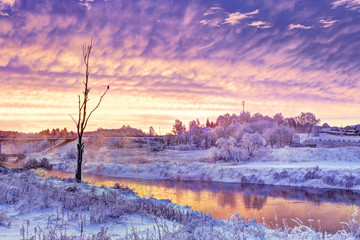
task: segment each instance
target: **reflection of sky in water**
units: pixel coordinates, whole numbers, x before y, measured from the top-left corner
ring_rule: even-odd
[[[360,205],[360,194],[352,191],[342,190],[306,189],[289,187],[273,186],[245,185],[222,183],[212,183],[193,181],[142,180],[140,179],[126,179],[110,177],[105,177],[97,175],[84,174],[83,179],[88,182],[109,187],[113,186],[116,182],[121,185],[130,187],[139,195],[145,197],[153,197],[159,199],[169,199],[173,202],[183,206],[187,205],[196,210],[203,211],[210,211],[213,217],[225,218],[230,214],[240,213],[241,216],[244,212],[244,217],[252,218],[257,215],[260,222],[264,216],[266,223],[272,227],[275,222],[275,211],[278,219],[282,219],[286,218],[286,223],[291,226],[295,224],[289,219],[298,217],[306,224],[308,224],[309,214],[314,221],[314,226],[318,228],[317,220],[320,220],[322,230],[334,232],[343,228],[339,223],[348,220],[348,214],[352,214],[355,208]],[[40,171],[40,175],[47,177],[50,175],[61,177],[73,177],[73,173],[66,173],[55,171],[49,173]]]

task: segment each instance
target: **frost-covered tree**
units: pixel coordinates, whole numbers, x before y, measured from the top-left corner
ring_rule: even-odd
[[[250,122],[254,122],[263,121],[264,120],[264,116],[263,115],[259,113],[256,113],[251,117]]]
[[[199,119],[195,119],[197,120],[193,120],[189,122],[189,131],[190,131],[194,128],[199,128],[201,124],[200,123]]]
[[[100,133],[96,132],[90,139],[90,143],[97,151],[102,147],[105,145],[105,140],[104,136]]]
[[[253,134],[251,134],[245,133],[242,140],[242,147],[250,157],[252,157],[256,155],[261,147],[265,146],[265,139],[257,132]]]
[[[300,128],[308,133],[309,133],[312,131],[312,127],[317,125],[320,123],[320,119],[317,119],[315,115],[316,114],[314,114],[310,112],[305,112],[307,113],[302,112],[300,115],[295,118],[297,124]]]
[[[152,136],[157,136],[157,135],[153,127],[151,125],[149,128],[149,135]]]
[[[78,98],[78,117],[76,121],[71,115],[73,120],[76,125],[78,138],[77,151],[77,168],[75,176],[77,182],[81,182],[81,170],[85,145],[83,141],[83,135],[88,123],[88,121],[92,114],[99,106],[108,90],[109,90],[109,85],[101,96],[96,106],[88,114],[87,109],[87,105],[89,101],[89,94],[92,88],[89,86],[90,64],[89,66],[90,55],[92,51],[93,45],[92,39],[89,45],[85,44],[83,47],[83,60],[85,67],[85,80],[83,80],[84,88],[83,95],[82,99],[79,93]]]
[[[175,123],[173,126],[172,133],[175,135],[180,135],[186,131],[186,127],[178,118],[177,120],[176,118]]]
[[[167,134],[163,137],[163,140],[166,146],[170,146],[173,142],[173,140],[175,137],[175,136],[169,133]]]
[[[216,124],[221,127],[225,128],[231,124],[232,122],[232,116],[228,113],[226,113],[226,114],[218,116],[217,121],[216,119]]]
[[[246,123],[250,122],[251,116],[250,112],[241,112],[239,118],[240,122],[242,123]]]
[[[291,144],[293,135],[294,134],[294,130],[295,129],[284,126],[275,126],[277,127],[269,128],[267,129],[263,135],[268,145],[269,143],[272,148],[275,146],[279,147],[283,147]]]
[[[284,115],[283,117],[282,113],[278,113],[276,114],[275,114],[273,118],[275,123],[279,124],[277,125],[282,125],[284,122]]]
[[[297,127],[296,119],[292,117],[290,118],[286,118],[284,121],[284,123],[285,125],[293,128],[296,129]]]
[[[215,128],[217,126],[216,123],[215,124],[212,120],[210,123],[209,118],[207,118],[206,125],[206,127],[211,128]]]

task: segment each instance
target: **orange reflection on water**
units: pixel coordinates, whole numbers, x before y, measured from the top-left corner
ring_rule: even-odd
[[[142,179],[128,179],[89,174],[83,174],[83,180],[99,186],[103,185],[110,187],[117,183],[121,185],[130,187],[140,196],[149,198],[152,197],[158,199],[169,199],[173,202],[183,206],[189,205],[194,210],[211,212],[212,216],[225,219],[231,214],[239,213],[245,217],[251,218],[258,217],[258,221],[262,222],[264,216],[266,225],[271,227],[275,227],[275,212],[282,227],[282,219],[286,219],[286,223],[290,226],[296,225],[291,219],[300,218],[304,224],[309,225],[308,221],[309,216],[314,220],[313,225],[318,230],[319,226],[318,220],[320,220],[321,229],[330,232],[335,232],[343,227],[340,222],[348,222],[348,215],[353,213],[355,208],[359,206],[360,197],[360,193],[342,190],[320,189],[321,190],[296,188],[276,186],[246,185],[223,183],[214,183],[195,181],[144,180]],[[36,170],[37,174],[44,177],[54,176],[63,178],[74,177],[74,173],[68,173],[57,171],[45,172],[47,171]]]

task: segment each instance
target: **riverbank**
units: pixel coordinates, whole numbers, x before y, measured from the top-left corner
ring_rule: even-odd
[[[102,148],[98,151],[90,150],[85,151],[85,160],[83,168],[84,172],[117,177],[152,179],[191,180],[239,183],[248,183],[318,188],[332,188],[360,190],[360,167],[358,163],[360,156],[360,148],[355,147],[333,148],[292,148],[272,149],[268,148],[255,157],[245,162],[212,162],[213,149],[184,151],[176,150],[167,150],[155,152],[145,148],[121,149],[112,149]],[[69,172],[75,172],[76,152],[71,144],[50,151],[28,155],[25,160],[32,158],[39,159],[45,157],[54,165],[54,169]]]
[[[61,239],[134,239],[177,239],[234,239],[235,235],[242,239],[355,239],[359,231],[359,221],[355,213],[349,224],[349,227],[334,234],[329,234],[317,231],[300,223],[294,228],[277,229],[273,230],[253,220],[249,220],[236,215],[227,221],[215,219],[185,207],[181,207],[168,201],[142,198],[135,195],[128,189],[117,186],[113,188],[99,187],[86,183],[77,184],[73,179],[61,179],[55,178],[43,179],[28,171],[22,172],[1,169],[0,174],[0,239],[52,239],[62,237]]]

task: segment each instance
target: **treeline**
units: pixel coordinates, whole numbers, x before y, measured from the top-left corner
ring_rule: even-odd
[[[285,118],[282,113],[278,113],[273,116],[274,117],[264,116],[260,113],[256,113],[251,116],[250,112],[241,112],[239,115],[226,113],[226,114],[218,116],[215,122],[211,121],[211,123],[208,118],[205,124],[200,124],[200,121],[197,119],[189,122],[188,128],[190,131],[192,127],[215,128],[218,126],[227,126],[231,124],[239,124],[260,122],[262,121],[270,123],[275,123],[279,125],[287,126],[293,128],[298,132],[306,132],[311,131],[312,127],[320,123],[320,119],[316,118],[315,114],[308,112],[305,113],[303,112],[298,116],[295,117]],[[182,123],[179,119],[176,119],[171,134],[176,135],[186,132],[186,125]],[[325,123],[325,125],[329,125]]]
[[[127,126],[123,125],[121,128],[117,129],[106,129],[100,128],[96,130],[98,131],[92,132],[87,132],[86,134],[87,136],[96,135],[101,135],[105,137],[145,137],[149,135],[145,133],[140,129],[133,128],[128,125]]]
[[[34,134],[34,135],[46,137],[66,137],[75,136],[76,134],[72,131],[68,131],[66,127],[64,129],[60,129],[58,128],[54,129],[54,128],[50,131],[49,129],[43,130],[38,133]]]
[[[260,149],[267,146],[273,147],[283,147],[291,144],[293,135],[296,131],[305,132],[310,132],[313,126],[319,124],[320,122],[313,113],[303,113],[293,118],[284,118],[280,112],[273,117],[263,116],[258,113],[251,116],[249,112],[243,112],[238,115],[234,114],[226,114],[218,116],[215,122],[208,121],[202,125],[198,119],[189,122],[188,129],[179,119],[175,120],[171,134],[164,136],[164,142],[166,147],[183,150],[214,148],[214,161],[222,160],[227,161],[233,160],[242,161],[248,159],[256,155]]]
[[[28,138],[47,137],[68,137],[75,136],[75,133],[72,131],[68,131],[66,127],[64,129],[54,128],[52,130],[48,129],[39,131],[41,132],[35,133],[25,133],[14,131],[0,131],[0,136],[8,138]]]

